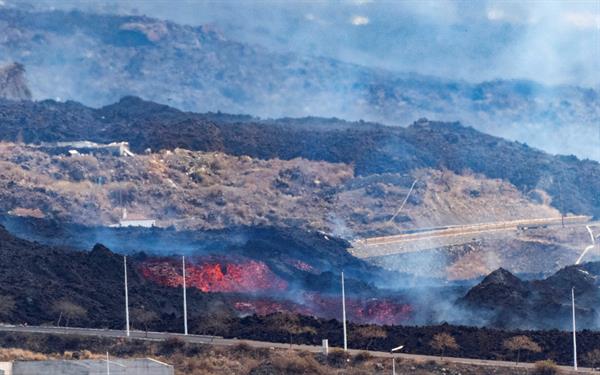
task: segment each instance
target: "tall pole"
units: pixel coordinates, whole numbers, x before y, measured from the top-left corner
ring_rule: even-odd
[[[343,316],[343,331],[344,347],[344,351],[347,351],[347,335],[346,318],[346,314],[345,295],[344,274],[342,271],[341,276],[342,296],[342,304],[343,312],[342,310]]]
[[[565,227],[564,222],[564,205],[562,197],[562,192],[561,181],[559,178],[558,182],[559,192],[560,205],[561,221],[563,229]]]
[[[186,275],[185,260],[185,256],[182,256],[183,284],[183,301],[184,323],[184,334],[188,336],[188,330],[187,311],[187,306],[186,285]]]
[[[110,364],[109,357],[109,353],[107,350],[106,355],[106,364],[107,362],[106,369],[106,374],[109,375],[110,375]]]
[[[573,334],[573,361],[574,369],[576,372],[578,368],[577,361],[577,354],[576,335],[576,331],[575,310],[574,288],[574,286],[572,289],[572,312]]]
[[[125,297],[125,301],[126,323],[126,336],[129,337],[130,335],[129,311],[128,294],[128,286],[127,267],[127,263],[126,256],[124,256],[124,277]]]
[[[395,358],[393,355],[392,360],[393,358],[392,367],[392,375],[396,375],[395,366]]]

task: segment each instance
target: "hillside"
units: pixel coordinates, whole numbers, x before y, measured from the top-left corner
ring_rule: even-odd
[[[259,120],[251,117],[213,113],[201,114],[186,112],[129,96],[112,105],[95,110],[77,103],[0,101],[1,166],[0,209],[14,216],[30,216],[63,222],[77,222],[92,226],[117,224],[125,208],[131,214],[156,219],[158,226],[205,230],[224,229],[233,226],[272,226],[316,230],[347,239],[397,233],[407,229],[519,219],[557,217],[564,213],[598,215],[600,204],[596,192],[600,187],[600,164],[567,156],[553,156],[522,144],[493,137],[461,125],[421,120],[406,128],[384,126],[380,124],[317,118]],[[459,280],[480,277],[501,266],[521,274],[546,275],[574,262],[590,239],[583,227],[569,231],[532,231],[441,249],[378,259],[377,264],[394,271]],[[83,140],[105,143],[128,141],[135,155],[118,156],[102,149],[81,148],[81,153],[69,155],[70,148],[81,146],[51,142]]]
[[[295,158],[290,160],[239,157],[220,153],[196,152],[181,149],[123,157],[106,154],[80,154],[69,156],[58,152],[69,147],[39,147],[0,142],[0,177],[0,210],[14,215],[39,217],[91,225],[112,225],[118,223],[123,211],[156,219],[159,226],[198,229],[220,229],[242,225],[301,226],[308,229],[318,229],[349,238],[359,235],[394,233],[401,229],[523,218],[557,217],[560,213],[549,206],[550,198],[536,202],[508,183],[471,174],[458,175],[452,172],[423,169],[413,171],[411,175],[387,174],[355,177],[351,165]],[[413,178],[418,180],[401,215],[390,221],[409,191]]]
[[[220,152],[232,155],[266,159],[277,158],[287,160],[297,158],[353,165],[355,176],[390,173],[405,174],[420,168],[447,169],[458,174],[470,171],[492,179],[500,179],[510,182],[526,195],[541,189],[549,193],[553,207],[577,214],[599,215],[600,211],[600,197],[596,193],[600,187],[600,163],[588,160],[580,160],[573,156],[554,156],[520,143],[507,141],[455,123],[444,123],[421,120],[406,128],[384,126],[380,124],[311,118],[294,120],[285,119],[260,122],[246,118],[242,121],[234,121],[230,115],[222,122],[220,116],[181,112],[173,108],[129,97],[113,105],[97,109],[92,109],[76,103],[40,102],[0,102],[0,140],[13,141],[21,137],[27,143],[89,140],[102,143],[127,140],[135,153],[142,153],[149,148],[153,150],[182,148],[193,151]]]
[[[457,120],[489,133],[531,144],[551,152],[598,158],[594,142],[597,138],[595,127],[600,117],[597,90],[570,86],[548,86],[525,80],[503,80],[475,83],[362,67],[334,59],[273,52],[259,46],[244,44],[231,40],[212,26],[191,27],[142,16],[123,16],[54,10],[40,11],[17,5],[0,8],[0,52],[4,58],[22,62],[27,68],[33,96],[37,99],[54,98],[79,101],[92,106],[107,105],[125,95],[136,95],[187,110],[245,113],[266,117],[334,116],[403,125],[422,117],[440,120]]]
[[[232,228],[226,231],[206,232],[177,232],[173,230],[75,227],[72,235],[87,241],[93,238],[93,233],[122,252],[134,254],[127,259],[131,309],[144,309],[156,315],[153,325],[156,329],[172,330],[181,323],[181,254],[185,254],[188,291],[188,306],[190,319],[201,320],[213,315],[231,319],[254,314],[265,315],[283,311],[330,319],[335,318],[341,313],[338,298],[341,270],[345,271],[347,287],[353,290],[347,295],[348,319],[362,323],[390,324],[410,320],[412,311],[406,298],[375,286],[387,284],[388,279],[399,281],[409,279],[404,275],[385,271],[350,256],[345,250],[347,245],[344,241],[313,232],[267,228]],[[98,243],[89,251],[81,251],[84,244],[54,232],[53,239],[62,244],[50,246],[18,238],[0,225],[0,254],[4,262],[0,266],[0,299],[10,298],[16,304],[0,312],[0,318],[8,322],[49,323],[58,318],[57,303],[65,300],[86,309],[86,314],[73,323],[90,327],[123,327],[123,257]],[[195,324],[193,330],[203,329],[201,324]],[[35,286],[46,285],[43,289]]]
[[[3,260],[0,266],[0,294],[2,298],[11,297],[16,304],[13,309],[3,310],[2,319],[6,322],[37,324],[56,322],[60,313],[57,309],[58,301],[67,301],[82,307],[86,310],[86,315],[75,317],[71,322],[76,325],[85,323],[98,327],[124,327],[122,309],[124,305],[123,284],[123,258],[101,245],[97,245],[89,252],[78,252],[58,247],[49,247],[20,239],[10,234],[0,225],[0,254]],[[177,321],[180,309],[179,294],[175,289],[161,288],[145,281],[131,265],[128,272],[131,291],[130,300],[133,306],[145,306],[149,310],[159,313],[166,327]],[[217,303],[218,296],[191,292],[190,303],[196,311],[204,307],[209,303]]]

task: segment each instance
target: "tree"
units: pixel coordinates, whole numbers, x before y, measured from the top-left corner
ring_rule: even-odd
[[[353,334],[360,339],[367,341],[366,350],[368,350],[375,339],[379,339],[386,338],[388,335],[386,330],[378,326],[372,325],[368,325],[366,326],[359,326],[353,330]]]
[[[585,354],[584,359],[586,363],[590,366],[594,368],[596,368],[600,366],[600,349],[595,349]]]
[[[87,310],[84,308],[76,304],[65,299],[62,299],[54,304],[53,311],[59,315],[57,326],[60,326],[61,321],[64,316],[66,319],[65,328],[67,328],[71,319],[84,318],[87,314]]]
[[[520,358],[520,352],[525,351],[537,353],[541,352],[541,347],[527,336],[522,335],[518,336],[515,336],[505,340],[503,343],[504,348],[512,352],[516,352],[516,362],[518,365]]]
[[[456,342],[454,337],[447,333],[441,333],[434,335],[432,340],[429,345],[434,349],[440,351],[441,355],[441,358],[443,358],[444,354],[447,349],[456,350],[460,347]]]
[[[279,313],[274,316],[273,323],[279,328],[289,334],[290,342],[290,349],[292,348],[293,342],[293,336],[303,334],[303,333],[316,334],[316,331],[313,327],[302,325],[299,317],[297,314],[287,313]]]
[[[12,314],[15,309],[16,305],[15,299],[11,296],[7,295],[0,295],[0,318],[8,318]]]
[[[158,315],[155,311],[147,310],[143,307],[141,308],[136,308],[132,309],[131,313],[133,320],[140,324],[144,326],[145,334],[147,338],[148,335],[148,330],[150,323],[154,322],[154,321],[158,320]]]

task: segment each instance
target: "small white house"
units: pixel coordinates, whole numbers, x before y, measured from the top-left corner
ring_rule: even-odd
[[[148,218],[142,215],[136,214],[128,214],[126,209],[123,209],[123,215],[121,220],[120,220],[118,225],[113,225],[116,227],[143,227],[150,228],[156,226],[156,220],[154,219]]]

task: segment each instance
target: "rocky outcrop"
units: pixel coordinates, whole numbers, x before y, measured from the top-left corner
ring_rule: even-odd
[[[597,281],[599,275],[589,272],[598,268],[594,262],[580,266],[569,266],[542,280],[525,281],[521,280],[506,270],[499,269],[491,273],[482,282],[470,289],[467,293],[459,302],[470,309],[486,316],[494,326],[502,327],[539,328],[559,328],[568,329],[571,322],[571,289],[575,291],[576,308],[579,327],[594,327],[598,314],[596,306],[600,297],[600,292]]]
[[[522,305],[529,295],[527,283],[521,280],[502,267],[484,278],[482,282],[471,289],[464,298],[479,307],[494,308],[500,306],[509,306]],[[493,299],[489,298],[493,295]]]
[[[18,63],[14,63],[4,66],[0,66],[0,98],[14,100],[30,100],[32,95],[30,90],[26,83],[25,76],[25,69],[23,65]]]

